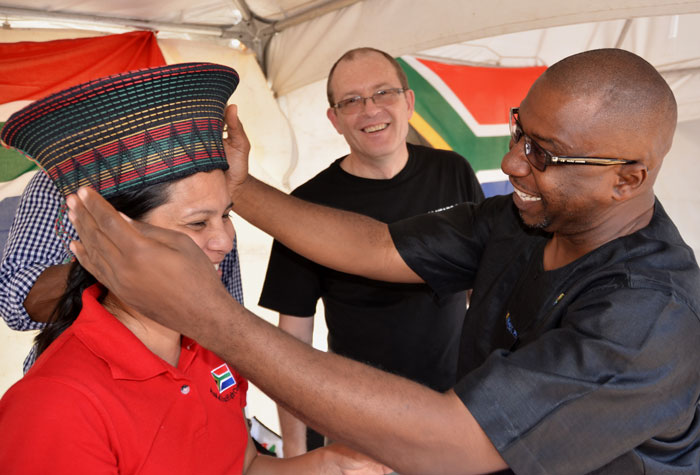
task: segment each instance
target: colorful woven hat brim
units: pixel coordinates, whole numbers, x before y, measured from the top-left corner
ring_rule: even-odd
[[[3,128],[1,138],[6,145],[18,149],[46,170],[64,196],[74,192],[81,186],[90,185],[107,197],[132,189],[181,178],[200,171],[228,168],[222,145],[223,115],[226,103],[238,84],[238,74],[229,67],[207,63],[184,63],[114,75],[75,86],[42,99],[13,114]]]

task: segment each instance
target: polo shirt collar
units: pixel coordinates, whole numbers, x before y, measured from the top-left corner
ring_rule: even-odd
[[[101,284],[95,284],[84,291],[82,297],[83,307],[77,319],[73,324],[74,333],[86,346],[89,350],[108,365],[114,379],[139,380],[145,380],[164,373],[171,373],[175,378],[184,377],[184,373],[192,363],[201,348],[197,343],[186,337],[182,337],[180,356],[177,369],[152,352],[125,326],[113,315],[105,309],[97,299],[103,290]]]

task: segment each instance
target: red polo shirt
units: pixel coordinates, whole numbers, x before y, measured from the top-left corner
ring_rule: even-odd
[[[222,474],[241,473],[247,440],[247,430],[242,412],[246,399],[247,382],[219,358],[190,339],[183,337],[180,358],[176,369],[154,354],[95,299],[101,289],[94,285],[83,293],[83,309],[77,320],[49,347],[23,379],[10,388],[0,402],[0,470],[4,474],[62,474],[91,473],[190,474],[201,473]]]

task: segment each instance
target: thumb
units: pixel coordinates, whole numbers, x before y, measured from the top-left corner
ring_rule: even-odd
[[[247,154],[250,149],[250,143],[238,115],[237,104],[232,104],[227,107],[225,112],[226,134],[227,134],[224,140],[224,145],[233,149],[241,153]]]

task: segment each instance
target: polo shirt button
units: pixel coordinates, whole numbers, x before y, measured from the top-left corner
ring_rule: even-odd
[[[190,391],[190,386],[188,385],[183,385],[181,388],[181,393],[185,395],[189,393]]]

